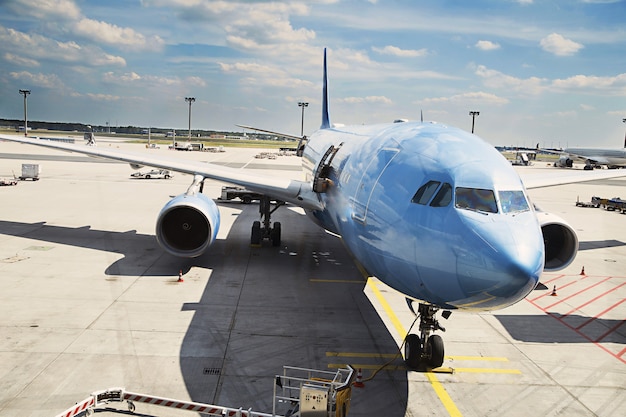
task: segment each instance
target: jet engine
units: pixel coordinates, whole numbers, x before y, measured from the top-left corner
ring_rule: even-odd
[[[577,236],[573,228],[562,219],[554,214],[538,211],[536,213],[543,235],[545,251],[545,260],[544,271],[557,271],[566,268],[574,259],[577,253],[579,244]]]
[[[169,201],[163,208],[159,214],[156,226],[156,235],[158,242],[163,249],[173,255],[181,257],[196,257],[205,252],[215,239],[220,225],[220,216],[219,211],[214,201],[200,193],[182,194]]]
[[[554,164],[555,167],[564,167],[571,168],[573,165],[573,160],[567,156],[562,155],[559,158]]]

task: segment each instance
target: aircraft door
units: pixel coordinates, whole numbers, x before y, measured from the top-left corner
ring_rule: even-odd
[[[365,223],[370,199],[375,187],[384,171],[398,153],[399,149],[387,148],[383,148],[377,153],[376,157],[372,158],[369,163],[362,176],[354,197],[352,200],[353,206],[353,211],[352,218],[362,223]]]

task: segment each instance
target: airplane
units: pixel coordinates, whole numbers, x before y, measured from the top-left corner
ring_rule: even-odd
[[[625,137],[624,149],[596,148],[567,148],[560,152],[542,149],[542,151],[561,155],[554,165],[556,167],[566,167],[571,168],[575,159],[585,163],[584,170],[592,170],[605,165],[610,169],[621,168],[626,168],[626,139]]]
[[[526,189],[624,175],[618,172],[603,171],[582,177],[575,175],[532,179],[525,185],[509,162],[490,144],[463,130],[431,122],[398,120],[393,123],[333,127],[330,119],[326,52],[324,48],[321,128],[309,137],[299,138],[304,180],[293,180],[247,173],[243,170],[161,156],[12,136],[0,135],[1,139],[127,162],[134,166],[147,166],[193,175],[193,180],[187,191],[173,198],[161,210],[156,221],[156,239],[164,250],[178,257],[196,257],[207,251],[215,240],[220,223],[220,214],[216,203],[201,192],[206,178],[240,186],[263,195],[260,204],[260,220],[252,223],[251,245],[269,240],[273,246],[281,245],[281,223],[271,223],[271,215],[280,205],[287,203],[302,207],[310,219],[329,232],[340,237],[355,260],[369,276],[373,276],[405,295],[408,306],[419,321],[419,334],[408,334],[403,343],[405,360],[409,369],[438,368],[444,363],[444,343],[437,331],[446,331],[435,316],[440,310],[446,320],[453,310],[486,311],[507,307],[525,298],[536,286],[543,271],[555,271],[567,267],[575,258],[578,248],[578,238],[573,228],[557,216],[540,211],[529,199]],[[417,315],[413,307],[414,301],[418,303]]]

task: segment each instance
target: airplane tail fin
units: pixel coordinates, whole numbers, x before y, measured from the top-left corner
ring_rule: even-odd
[[[326,48],[324,48],[323,76],[323,81],[322,104],[322,123],[320,129],[330,128],[330,122],[328,104],[328,80],[327,67],[326,52]]]

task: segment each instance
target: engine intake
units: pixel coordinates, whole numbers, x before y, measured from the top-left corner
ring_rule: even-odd
[[[205,252],[215,239],[219,228],[220,220],[219,211],[214,201],[199,193],[194,195],[182,194],[172,199],[165,205],[159,214],[156,226],[156,234],[157,240],[161,247],[172,255],[183,257],[196,257]]]
[[[537,216],[540,224],[543,235],[545,251],[545,262],[544,271],[556,271],[564,269],[575,259],[579,245],[577,235],[571,226],[561,218],[551,213],[537,212]]]

